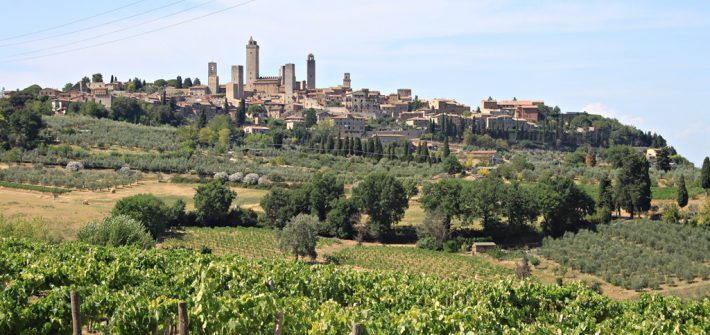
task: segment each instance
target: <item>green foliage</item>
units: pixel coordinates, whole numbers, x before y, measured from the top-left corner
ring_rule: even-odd
[[[681,221],[682,217],[681,209],[677,204],[671,203],[663,208],[663,212],[662,216],[663,222],[670,224],[677,224]]]
[[[677,298],[643,294],[639,300],[615,301],[595,293],[582,284],[544,286],[534,281],[515,283],[510,280],[487,282],[479,280],[441,279],[452,270],[467,278],[509,275],[511,271],[492,266],[482,258],[406,248],[367,247],[354,249],[354,257],[342,257],[347,261],[372,257],[383,270],[397,269],[409,262],[420,265],[415,272],[429,273],[434,276],[388,272],[355,271],[336,267],[281,261],[249,261],[236,257],[223,257],[183,250],[140,250],[133,248],[104,248],[75,244],[48,245],[3,239],[0,243],[0,265],[6,285],[1,296],[0,334],[36,333],[70,333],[71,327],[68,292],[75,289],[81,294],[83,323],[91,322],[105,334],[133,334],[162,333],[169,322],[176,325],[178,301],[187,301],[190,315],[189,331],[196,334],[273,334],[276,311],[285,311],[284,334],[349,334],[353,322],[362,322],[368,334],[457,334],[463,329],[477,334],[590,333],[616,334],[635,333],[705,333],[710,322],[710,308],[708,299],[684,302]],[[98,322],[107,317],[108,323]]]
[[[391,225],[401,220],[404,215],[404,210],[408,208],[408,199],[402,183],[390,174],[382,173],[372,173],[354,188],[352,197],[362,212],[369,215],[369,219],[368,230],[376,237],[381,240],[385,239],[390,231]]]
[[[146,229],[144,225],[128,216],[120,215],[108,217],[101,221],[92,221],[80,229],[77,234],[77,240],[91,244],[105,246],[134,246],[146,249],[153,247],[154,242],[150,234]]]
[[[19,216],[7,217],[0,213],[0,236],[7,238],[13,237],[37,241],[55,241],[48,231],[46,224],[42,219],[36,218],[30,218]]]
[[[178,202],[175,209],[168,206],[160,199],[151,194],[139,194],[120,199],[115,205],[111,213],[113,216],[124,215],[142,223],[148,230],[154,238],[161,236],[166,229],[176,225],[179,219],[184,213],[184,202]]]
[[[670,155],[668,147],[664,147],[660,149],[658,149],[656,159],[656,166],[658,170],[661,170],[666,172],[671,170],[671,162]]]
[[[701,172],[700,184],[703,189],[705,189],[707,196],[707,190],[710,189],[710,159],[709,157],[705,157],[705,158],[702,165]]]
[[[624,159],[618,172],[615,187],[615,199],[617,208],[621,208],[630,213],[631,217],[636,213],[640,213],[648,211],[651,206],[651,183],[649,173],[649,163],[640,153],[632,152]]]
[[[450,175],[461,173],[463,171],[463,167],[456,156],[457,155],[451,155],[447,157],[442,161],[442,169],[447,173]]]
[[[566,231],[577,230],[586,224],[585,216],[590,215],[594,212],[595,202],[587,193],[575,185],[574,181],[568,178],[556,177],[551,177],[536,185],[534,192],[538,201],[543,219],[543,230],[546,235],[550,235],[556,237],[562,236]]]
[[[295,216],[301,213],[306,213],[310,212],[310,208],[308,192],[306,188],[291,190],[275,187],[266,195],[261,199],[260,204],[265,213],[264,218],[266,225],[275,228],[282,228]]]
[[[462,209],[464,198],[462,197],[463,183],[457,179],[444,179],[438,182],[425,184],[423,188],[423,193],[420,198],[420,202],[423,209],[431,215],[438,214],[440,220],[442,225],[443,232],[440,234],[434,234],[428,233],[429,237],[434,237],[442,242],[448,239],[451,227],[451,220],[456,217],[460,217],[464,214]],[[429,220],[435,220],[435,218],[430,217]]]
[[[335,174],[331,173],[321,174],[323,173],[316,173],[311,180],[307,187],[310,208],[313,215],[317,216],[320,221],[325,220],[328,212],[333,208],[336,201],[344,195],[344,186],[342,182],[338,181]]]
[[[215,226],[224,225],[229,216],[230,209],[232,202],[237,194],[230,189],[221,182],[214,181],[207,184],[200,185],[196,190],[194,201],[196,216],[199,223],[205,226]]]
[[[38,185],[42,186],[24,188],[50,193],[65,193],[70,190],[55,189],[49,186],[65,187],[76,189],[103,190],[107,190],[113,187],[129,185],[134,183],[142,178],[141,173],[124,173],[84,170],[73,172],[57,168],[44,168],[36,169],[16,167],[12,167],[4,170],[0,170],[0,181],[23,184]]]
[[[278,233],[278,237],[280,249],[286,253],[293,255],[296,259],[307,256],[314,260],[317,257],[316,248],[318,228],[318,218],[314,216],[303,214],[299,214],[290,220],[282,230]]]
[[[686,187],[685,181],[685,177],[683,176],[682,175],[679,183],[678,185],[677,202],[677,203],[680,208],[683,208],[688,205],[689,196],[688,195],[688,191]]]
[[[60,194],[72,192],[70,190],[58,188],[49,187],[33,185],[20,184],[11,182],[0,181],[0,187],[19,189],[26,190],[41,192],[45,193]]]
[[[613,285],[622,286],[628,289],[657,288],[662,284],[677,284],[676,280],[690,281],[710,277],[710,268],[706,263],[710,258],[710,231],[686,225],[668,224],[646,221],[618,222],[609,225],[597,225],[597,232],[583,230],[576,234],[567,233],[562,239],[553,240],[548,238],[543,241],[542,255],[566,266],[597,275]]]
[[[311,108],[307,109],[303,112],[304,116],[304,125],[307,129],[311,127],[317,123],[317,118],[315,109]]]
[[[320,235],[333,236],[344,239],[352,239],[355,231],[354,226],[359,223],[361,215],[359,210],[353,201],[345,198],[342,198],[337,201],[332,209],[327,214],[325,221],[319,224],[319,231]]]
[[[615,168],[619,168],[622,167],[624,161],[630,156],[636,153],[632,147],[624,145],[619,145],[617,146],[612,146],[605,150],[603,152],[604,159]]]

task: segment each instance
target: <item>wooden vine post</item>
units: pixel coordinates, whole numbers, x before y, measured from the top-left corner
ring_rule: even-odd
[[[72,318],[72,330],[73,328],[72,335],[81,335],[82,331],[82,325],[80,311],[80,297],[77,291],[70,291],[70,299]]]
[[[186,302],[179,302],[178,305],[178,316],[179,320],[178,329],[178,334],[181,335],[189,335],[189,331],[188,326],[189,326],[188,319],[187,306]]]
[[[362,335],[364,329],[362,324],[360,323],[354,323],[352,329],[351,335]]]
[[[283,335],[283,321],[284,313],[282,312],[277,312],[276,323],[275,328],[274,335]]]

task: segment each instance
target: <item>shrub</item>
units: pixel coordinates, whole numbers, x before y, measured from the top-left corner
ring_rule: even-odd
[[[213,179],[218,181],[225,182],[229,180],[229,175],[225,172],[218,172],[214,174]]]
[[[40,240],[49,241],[54,240],[49,233],[45,222],[38,218],[31,219],[17,216],[13,217],[6,217],[0,213],[0,237],[9,237],[22,238],[32,240]]]
[[[77,161],[70,161],[66,166],[66,170],[70,171],[71,172],[76,172],[84,169],[84,165],[81,162]]]
[[[260,177],[258,180],[258,185],[265,186],[271,186],[272,184],[272,182],[268,179],[264,177]]]
[[[78,240],[86,243],[105,246],[136,246],[145,249],[151,248],[154,242],[150,234],[141,223],[125,215],[114,216],[108,217],[101,221],[92,221],[80,229],[77,235]]]
[[[236,183],[241,182],[244,176],[243,173],[240,172],[237,172],[228,176],[228,178],[229,182]]]
[[[139,194],[121,199],[117,202],[112,211],[113,216],[125,215],[142,223],[148,230],[155,239],[163,234],[165,230],[171,226],[175,225],[184,212],[184,202],[177,202],[175,208],[168,207],[163,201],[151,194]]]
[[[258,183],[259,179],[259,175],[255,173],[250,173],[246,175],[245,175],[243,179],[243,183],[249,185],[254,185]]]
[[[438,240],[434,238],[430,237],[425,237],[420,239],[419,239],[416,244],[418,248],[430,250],[441,251],[443,248],[443,244]]]

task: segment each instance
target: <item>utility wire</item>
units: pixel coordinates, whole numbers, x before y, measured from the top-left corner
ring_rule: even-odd
[[[56,29],[68,26],[82,21],[91,19],[111,13],[146,1],[147,0],[138,0],[120,7],[86,17],[69,22],[55,26],[46,28],[39,30],[31,32],[4,38],[0,39],[0,41],[4,41],[16,39],[23,37],[29,36]]]
[[[176,26],[194,21],[211,16],[258,1],[259,0],[249,0],[243,2],[195,17],[168,25],[154,29],[121,38],[86,46],[52,53],[30,57],[15,59],[7,59],[0,61],[0,64],[10,63],[30,60],[44,58],[76,51],[80,51],[105,45],[128,40],[137,37],[171,28]]]
[[[204,2],[163,16],[138,23],[124,28],[118,29],[90,37],[75,41],[41,49],[34,50],[26,52],[15,54],[9,57],[21,56],[24,55],[37,53],[73,45],[88,41],[93,40],[127,30],[129,30],[165,19],[174,16],[184,13],[217,1],[218,0],[209,0],[211,1]],[[175,3],[183,2],[185,0],[182,0]],[[172,5],[170,4],[164,7]]]
[[[140,16],[163,9],[177,4],[187,0],[179,0],[168,4],[150,9],[146,11],[118,18],[113,20],[107,21],[91,26],[63,33],[60,33],[30,40],[16,42],[4,44],[0,45],[0,48],[5,47],[20,45],[51,39],[58,37],[62,37],[72,35],[86,31],[95,29],[100,27],[105,26]],[[34,51],[29,53],[36,52]]]

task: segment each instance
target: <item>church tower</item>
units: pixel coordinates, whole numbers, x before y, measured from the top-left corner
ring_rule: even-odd
[[[343,84],[342,86],[346,88],[351,88],[351,82],[350,73],[345,73],[344,76],[343,80]]]
[[[313,54],[309,54],[308,56],[307,63],[307,73],[306,88],[310,90],[312,90],[316,88],[316,64],[315,59]]]
[[[256,41],[255,42],[251,36],[246,48],[246,85],[247,89],[252,89],[253,85],[259,77],[259,47]]]

